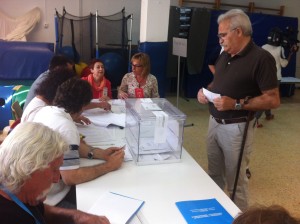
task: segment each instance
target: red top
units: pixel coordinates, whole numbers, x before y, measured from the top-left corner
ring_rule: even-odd
[[[86,77],[83,77],[80,79],[88,81],[92,87],[93,97],[93,99],[98,99],[102,97],[103,95],[103,90],[105,86],[107,89],[107,96],[110,98],[112,98],[111,83],[109,80],[104,77],[99,86],[94,82],[93,75],[91,74]]]

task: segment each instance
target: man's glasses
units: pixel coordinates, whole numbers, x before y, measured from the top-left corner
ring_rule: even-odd
[[[139,64],[131,64],[132,67],[138,67],[136,68],[143,67],[143,65]]]
[[[217,36],[219,39],[223,39],[229,34],[227,32],[225,33],[221,33],[217,34]],[[232,29],[229,31],[231,32],[237,29],[237,27]]]

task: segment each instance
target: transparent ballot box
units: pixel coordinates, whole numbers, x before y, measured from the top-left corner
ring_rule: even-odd
[[[125,134],[127,145],[132,155],[133,159],[137,165],[143,165],[165,163],[179,162],[181,160],[183,137],[184,124],[186,119],[186,115],[176,108],[167,100],[163,98],[142,98],[138,99],[125,99],[126,109],[126,113]]]

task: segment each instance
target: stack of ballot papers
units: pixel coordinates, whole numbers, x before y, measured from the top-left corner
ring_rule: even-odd
[[[114,125],[125,128],[125,113],[114,113],[111,111],[106,111],[102,109],[98,108],[94,108],[94,109],[85,110],[82,114],[84,116],[90,119],[91,122],[95,125],[103,127],[106,127],[110,125]]]
[[[89,213],[96,215],[102,216],[106,216],[109,220],[111,224],[125,224],[133,218],[143,205],[144,201],[119,194],[111,192],[106,192],[99,198],[91,208],[89,211]]]
[[[113,128],[108,128],[97,126],[93,124],[87,125],[77,124],[77,128],[82,137],[83,136],[84,136],[84,140],[87,144],[92,146],[95,147],[105,148],[114,147],[123,147],[125,152],[124,161],[130,161],[132,160],[132,156],[126,144],[125,138],[121,138],[116,136],[115,129]]]

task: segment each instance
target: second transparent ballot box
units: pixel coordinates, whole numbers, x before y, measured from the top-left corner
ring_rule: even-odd
[[[144,165],[153,164],[178,162],[181,160],[183,139],[184,124],[186,119],[186,115],[176,108],[167,100],[163,98],[142,98],[138,99],[125,99],[126,108],[126,112],[125,135],[127,144],[134,160],[137,165]]]

